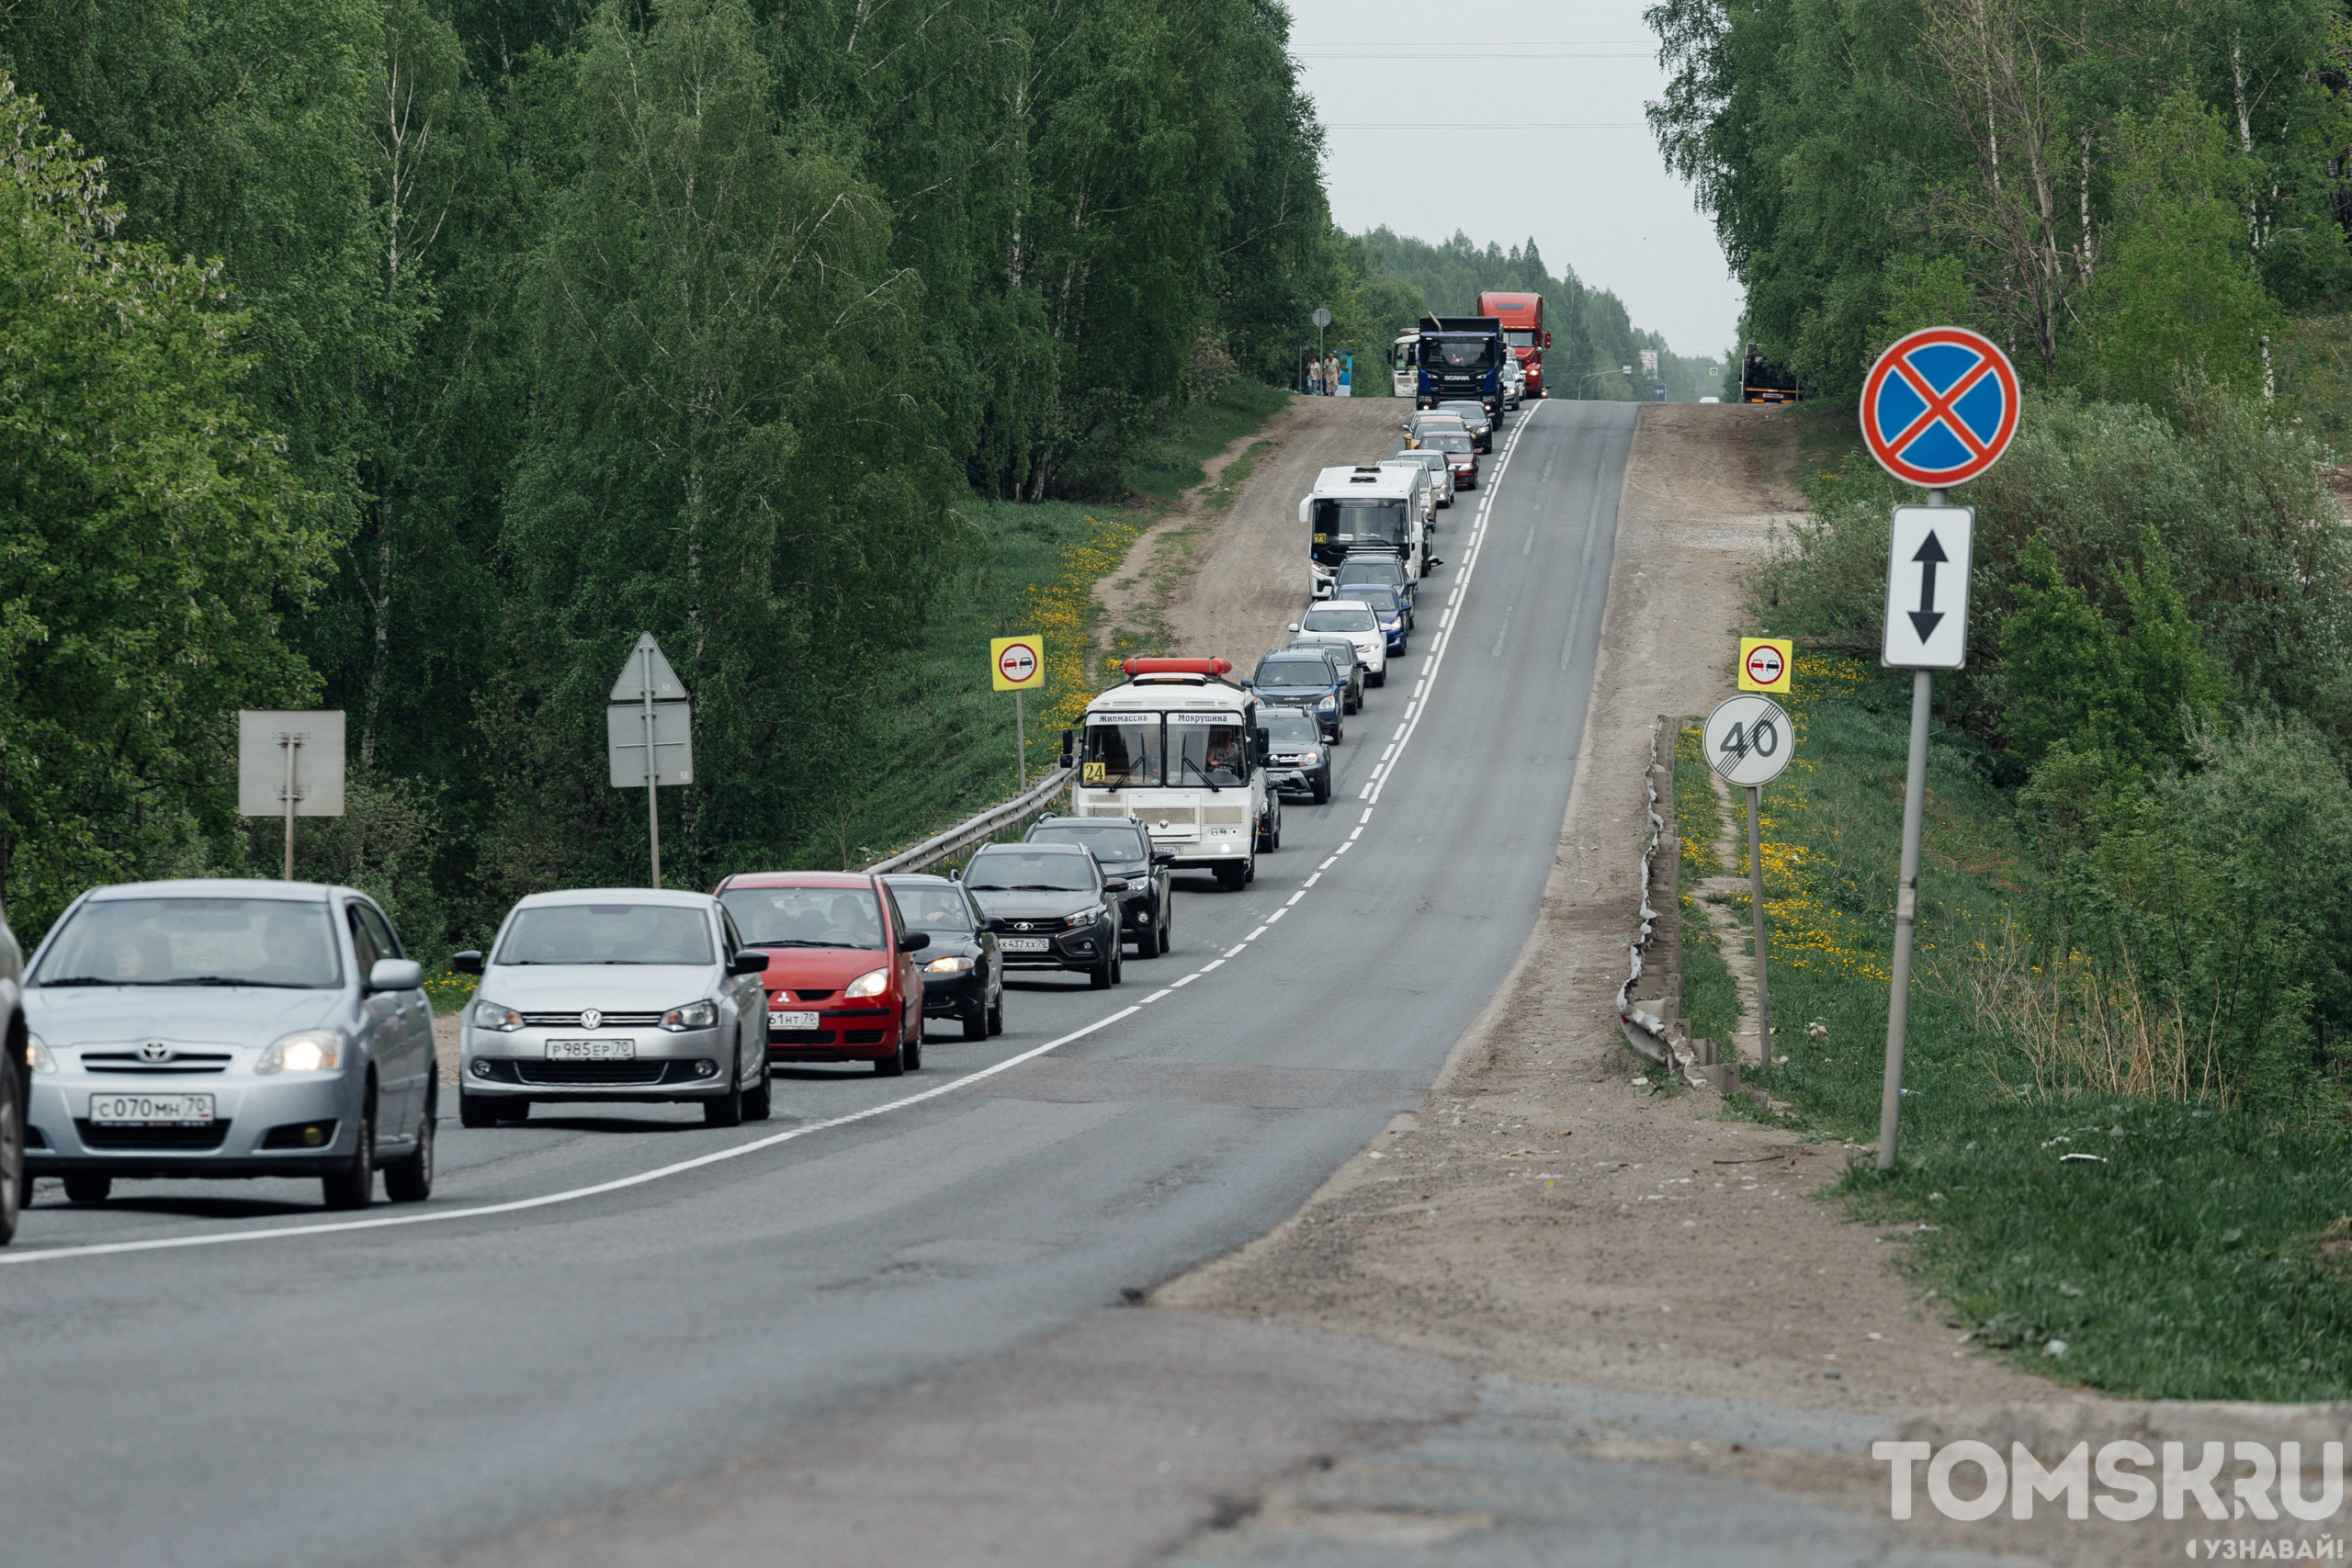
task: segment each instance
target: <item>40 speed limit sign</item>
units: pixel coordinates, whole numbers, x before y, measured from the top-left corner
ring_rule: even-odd
[[[1712,711],[1703,728],[1702,746],[1707,761],[1726,782],[1736,786],[1760,786],[1777,777],[1786,768],[1793,754],[1794,738],[1788,714],[1768,697],[1743,694],[1724,700]]]

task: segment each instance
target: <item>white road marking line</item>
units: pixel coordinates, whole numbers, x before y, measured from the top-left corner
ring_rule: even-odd
[[[1171,983],[1170,989],[1179,988],[1189,984],[1202,976],[1205,970],[1192,973],[1176,981]]]
[[[1295,893],[1286,901],[1285,908],[1295,905],[1303,899],[1305,889],[1303,888]]]
[[[1227,960],[1221,957],[1204,964],[1198,973],[1204,975],[1224,964]]]
[[[1385,764],[1395,751],[1396,743],[1393,740],[1385,750],[1379,761]]]
[[[1250,931],[1243,940],[1243,945],[1254,941],[1267,929],[1264,925],[1261,925]]]
[[[1515,604],[1507,607],[1490,658],[1498,658],[1503,649],[1512,614],[1515,609]]]
[[[1367,823],[1371,820],[1373,814],[1373,808],[1367,807],[1360,818],[1360,825]]]
[[[1355,846],[1351,839],[1336,848],[1331,858],[1336,860],[1339,856],[1344,853]]]
[[[1172,987],[1167,987],[1154,993],[1143,998],[1139,1005],[1148,1005],[1159,999],[1170,994]]]
[[[1269,925],[1280,920],[1288,911],[1288,907],[1286,906],[1274,911],[1266,918]]]
[[[1324,871],[1329,870],[1337,859],[1336,853],[1318,864],[1317,872],[1317,876]]]
[[[1360,824],[1349,834],[1347,842],[1351,843],[1360,837],[1363,829],[1363,825]]]
[[[1248,938],[1241,942],[1238,943],[1222,956],[1226,959],[1230,959],[1241,953],[1248,944]]]
[[[1400,722],[1391,739],[1401,739],[1406,731],[1406,724]]]
[[[608,1181],[531,1198],[446,1210],[431,1210],[358,1220],[38,1249],[9,1248],[0,1252],[0,1265],[18,1266],[56,1259],[176,1249],[356,1232],[505,1214],[557,1205],[628,1189],[753,1154],[787,1142],[874,1118],[938,1098],[1050,1052],[1136,1013],[1141,1004],[1133,1004],[1081,1028],[933,1088],[871,1108],[792,1128],[759,1139]]]
[[[1311,888],[1319,879],[1322,872],[1319,867],[1317,872],[1310,875],[1302,885],[1302,888]]]

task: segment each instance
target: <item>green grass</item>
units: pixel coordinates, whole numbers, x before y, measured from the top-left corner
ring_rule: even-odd
[[[1205,462],[1237,440],[1261,428],[1266,420],[1287,405],[1293,393],[1238,378],[1201,402],[1189,405],[1176,415],[1167,429],[1143,443],[1128,465],[1128,482],[1136,492],[1164,502],[1204,482]]]
[[[1727,1051],[1737,1028],[1741,1010],[1736,983],[1722,954],[1721,942],[1698,898],[1690,892],[1703,880],[1722,874],[1713,851],[1721,822],[1720,809],[1701,755],[1699,729],[1691,727],[1677,733],[1674,753],[1675,828],[1679,839],[1681,933],[1682,1014],[1693,1037],[1710,1039]]]
[[[1976,1341],[2040,1373],[2133,1397],[2320,1401],[2352,1396],[2352,1282],[2317,1246],[2324,1232],[2352,1211],[2352,1140],[2198,1106],[2090,1096],[2058,1101],[2010,1094],[2001,1084],[2030,1083],[2013,1043],[1976,1021],[1955,983],[1962,965],[2030,889],[2004,796],[1976,777],[1962,745],[1931,747],[1919,937],[1921,969],[1912,998],[1899,1168],[1882,1178],[1861,1156],[1837,1189],[1859,1219],[1926,1223],[1907,1242],[1907,1263]],[[1779,1052],[1792,1058],[1772,1078],[1792,1123],[1820,1136],[1874,1146],[1881,1088],[1908,700],[1905,681],[1860,665],[1815,660],[1794,704],[1802,732],[1797,765],[1768,790],[1763,812]]]

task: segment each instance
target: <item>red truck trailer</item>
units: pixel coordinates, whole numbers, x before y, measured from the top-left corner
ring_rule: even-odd
[[[1477,315],[1498,318],[1502,325],[1505,339],[1525,373],[1525,394],[1530,397],[1548,396],[1542,370],[1544,351],[1550,346],[1550,336],[1543,324],[1543,296],[1534,293],[1481,292],[1477,298]]]

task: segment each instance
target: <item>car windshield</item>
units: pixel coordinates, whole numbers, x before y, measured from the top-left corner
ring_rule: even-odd
[[[1332,683],[1334,677],[1329,665],[1321,657],[1269,658],[1261,661],[1255,676],[1255,685],[1273,688],[1324,687]]]
[[[1264,724],[1272,749],[1278,750],[1314,747],[1318,743],[1320,731],[1314,720],[1304,714],[1283,713],[1267,716]]]
[[[251,986],[294,988],[326,988],[341,985],[339,951],[328,906],[322,900],[189,897],[89,899],[74,911],[45,953],[31,982],[37,986]]]
[[[1138,829],[1125,823],[1105,823],[1098,825],[1061,824],[1042,825],[1033,829],[1027,840],[1032,842],[1076,844],[1089,850],[1102,863],[1125,865],[1136,863],[1148,859],[1148,852],[1141,843]]]
[[[884,945],[878,903],[870,887],[729,887],[718,895],[750,947],[817,947],[879,950]]]
[[[1535,343],[1535,333],[1532,331],[1506,330],[1504,336],[1506,343],[1512,347],[1533,347]]]
[[[1474,428],[1485,424],[1487,421],[1483,409],[1475,404],[1464,403],[1448,403],[1440,406],[1448,411],[1454,412],[1461,416],[1465,425]]]
[[[1110,716],[1090,720],[1085,730],[1080,781],[1083,786],[1111,789],[1158,786],[1161,782],[1161,727],[1159,714]]]
[[[493,962],[501,965],[704,965],[714,962],[707,917],[702,908],[677,906],[615,903],[540,905],[526,908],[515,912]]]
[[[965,897],[953,886],[933,880],[912,882],[891,879],[889,883],[899,908],[909,928],[936,934],[969,934],[975,928]]]
[[[1378,629],[1374,615],[1368,609],[1323,608],[1308,611],[1302,624],[1302,630],[1313,632],[1366,632]]]
[[[1435,450],[1453,455],[1467,454],[1474,451],[1473,440],[1465,434],[1443,434],[1428,436],[1425,444]]]
[[[1456,369],[1483,369],[1492,367],[1494,340],[1487,337],[1423,339],[1422,362]]]
[[[986,848],[975,856],[965,878],[966,886],[975,891],[1092,891],[1096,886],[1091,856],[1074,855],[1056,849],[1032,849],[1017,846]]]
[[[1351,587],[1348,596],[1363,600],[1376,613],[1395,614],[1398,609],[1398,602],[1394,591],[1383,584],[1364,584]]]

